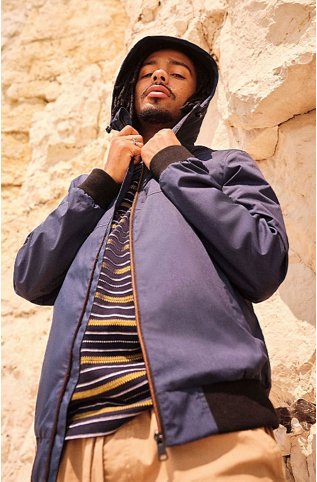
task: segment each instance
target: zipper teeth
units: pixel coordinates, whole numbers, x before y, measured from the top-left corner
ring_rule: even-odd
[[[98,250],[91,273],[84,302],[82,310],[72,341],[71,349],[70,354],[68,358],[68,366],[62,389],[58,401],[58,407],[55,418],[53,428],[53,434],[50,445],[49,452],[49,456],[46,467],[46,471],[45,475],[46,479],[48,478],[51,461],[51,456],[55,438],[59,412],[61,404],[69,378],[71,369],[72,361],[72,353],[75,341],[82,319],[84,315],[86,306],[88,301],[90,290],[98,258],[103,245],[108,233],[108,229],[111,225],[115,214],[118,198],[117,198],[114,211],[112,216],[108,224]],[[143,175],[143,166],[142,168],[142,172],[141,179]],[[139,189],[140,184],[139,182],[138,189]]]
[[[86,306],[88,301],[90,290],[98,258],[105,239],[107,235],[108,229],[107,229],[103,237],[96,257],[94,261],[93,269],[92,269],[82,310],[80,316],[73,338],[69,357],[68,358],[68,365],[67,372],[65,376],[63,385],[58,402],[58,407],[56,412],[56,416],[54,421],[53,430],[54,436],[53,434],[52,438],[49,451],[49,458],[47,464],[46,477],[45,481],[49,475],[49,471],[51,460],[52,450],[56,433],[57,426],[61,404],[70,375],[72,362],[72,353],[75,341],[82,319],[84,315]],[[108,228],[112,221],[112,217],[107,227]]]
[[[132,284],[134,297],[135,307],[136,322],[138,335],[145,364],[149,386],[153,404],[154,412],[155,412],[158,426],[158,430],[162,433],[162,427],[159,413],[158,404],[157,404],[154,386],[152,380],[150,366],[147,354],[144,343],[143,338],[142,332],[139,320],[139,309],[135,278],[134,263],[133,243],[132,228],[132,223],[140,186],[143,179],[144,170],[144,166],[142,166],[142,170],[136,194],[132,204],[130,220],[129,231],[129,235],[130,249]]]
[[[67,384],[69,380],[71,368],[72,353],[74,345],[82,318],[83,318],[84,310],[88,300],[88,295],[93,276],[92,275],[89,281],[89,285],[84,302],[84,304],[73,338],[70,352],[70,356],[68,358],[68,365],[67,372],[64,378],[64,382],[60,394],[58,401],[58,405],[54,422],[53,430],[53,434],[51,442],[49,451],[50,455],[47,465],[47,469],[46,478],[49,473],[49,469],[51,462],[51,458],[54,441],[56,434],[57,426],[59,415],[60,408]],[[94,268],[96,261],[95,259]]]

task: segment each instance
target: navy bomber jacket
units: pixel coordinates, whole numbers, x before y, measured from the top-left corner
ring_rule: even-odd
[[[270,387],[270,367],[264,340],[251,303],[265,300],[276,290],[286,274],[288,245],[279,204],[272,190],[246,152],[234,150],[215,151],[197,146],[190,151],[182,146],[165,148],[152,159],[151,172],[146,172],[133,207],[131,227],[131,250],[138,325],[162,442],[169,446],[180,444],[213,434],[266,425],[276,427],[276,417],[267,396]],[[87,178],[82,176],[72,183],[68,194],[57,209],[30,234],[17,256],[14,276],[16,293],[35,303],[54,304],[54,315],[42,371],[36,410],[35,428],[38,446],[33,472],[33,481],[55,481],[64,440],[68,405],[78,378],[80,345],[90,313],[110,224],[115,207],[129,185],[133,168],[132,163],[118,195],[106,206],[107,198],[102,193],[102,182],[111,187],[111,182],[95,171]],[[235,409],[244,406],[237,417]],[[102,204],[98,205],[92,195]]]

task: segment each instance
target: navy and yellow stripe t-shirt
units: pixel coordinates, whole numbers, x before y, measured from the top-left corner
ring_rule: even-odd
[[[137,188],[141,172],[141,165],[137,165],[135,169],[130,188],[117,210],[113,220],[111,232],[107,241],[101,270],[91,313],[81,347],[80,376],[70,404],[66,439],[80,438],[112,434],[124,423],[152,406],[152,402],[143,358],[136,327],[134,298],[132,285],[130,259],[129,230],[131,207]]]

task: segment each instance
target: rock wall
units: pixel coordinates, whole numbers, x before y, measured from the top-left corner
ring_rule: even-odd
[[[315,220],[314,169],[315,89],[314,2],[309,0],[213,0],[186,0],[182,2],[150,0],[27,0],[4,0],[2,4],[3,16],[3,77],[2,224],[3,273],[2,284],[3,436],[3,480],[15,482],[29,480],[34,451],[33,414],[39,374],[50,324],[51,309],[34,306],[14,295],[12,284],[12,265],[17,251],[29,231],[43,219],[64,195],[72,178],[97,166],[101,167],[109,139],[104,130],[109,118],[110,94],[114,77],[127,48],[145,34],[170,34],[191,40],[212,53],[219,64],[220,78],[218,93],[209,108],[198,141],[214,148],[239,147],[250,153],[274,188],[282,205],[290,241],[290,265],[287,279],[271,299],[255,307],[265,334],[272,363],[273,383],[271,398],[276,407],[285,407],[292,419],[286,434],[282,425],[276,434],[284,453],[289,481],[313,481],[315,476],[314,456],[315,436],[312,418],[303,417],[293,406],[299,400],[306,401],[311,409],[314,399],[314,272],[314,230]]]

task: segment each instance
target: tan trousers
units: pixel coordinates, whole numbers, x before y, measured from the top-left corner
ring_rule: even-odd
[[[168,457],[167,461],[159,461],[157,455],[157,446],[153,436],[156,429],[156,420],[153,412],[145,412],[123,426],[114,434],[110,436],[71,440],[66,442],[60,466],[57,482],[244,482],[285,482],[282,457],[275,440],[263,429],[255,429],[226,434],[215,435],[190,443],[175,447],[167,448]]]

